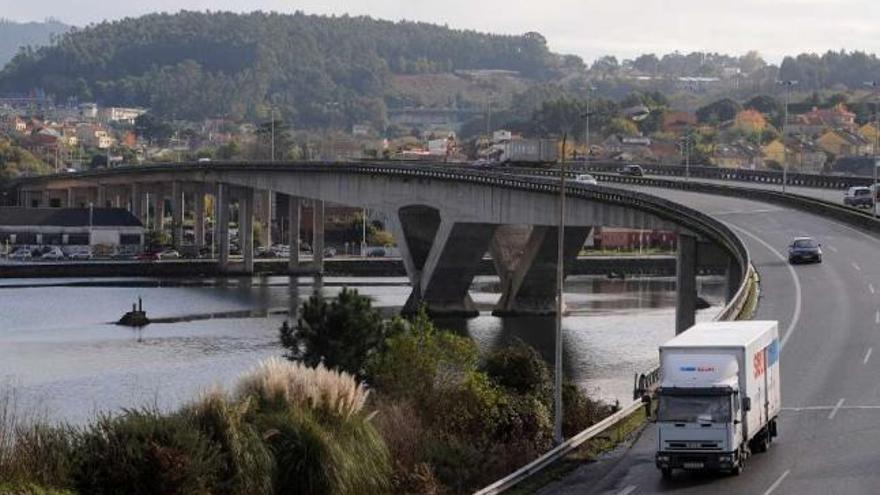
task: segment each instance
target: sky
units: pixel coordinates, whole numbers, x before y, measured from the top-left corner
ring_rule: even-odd
[[[537,31],[545,35],[553,52],[580,55],[588,62],[608,53],[622,59],[646,53],[709,51],[738,55],[756,49],[766,60],[777,63],[787,54],[845,49],[880,53],[880,37],[875,26],[880,24],[880,1],[874,0],[561,0],[271,0],[150,0],[146,1],[68,0],[42,0],[38,2],[0,0],[0,16],[18,21],[34,21],[52,17],[76,26],[157,11],[198,10],[265,11],[363,15],[394,20],[415,20],[447,25],[454,28],[509,34]]]

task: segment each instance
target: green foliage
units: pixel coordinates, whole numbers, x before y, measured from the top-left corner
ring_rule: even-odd
[[[544,360],[536,350],[517,338],[513,345],[496,350],[487,357],[484,368],[489,377],[500,385],[518,394],[534,394],[540,397],[544,397],[552,391],[546,387],[551,383],[552,377]]]
[[[135,118],[135,131],[140,138],[159,145],[167,145],[174,132],[174,130],[170,124],[161,118],[152,113],[146,113]]]
[[[223,465],[218,447],[199,431],[198,426],[191,418],[182,415],[164,416],[152,411],[128,411],[117,417],[103,416],[83,432],[76,449],[78,460],[72,474],[76,491],[92,494],[111,494],[200,493],[210,492],[216,489],[215,480]]]
[[[292,360],[300,360],[311,367],[322,363],[328,368],[342,370],[359,377],[363,376],[367,360],[383,344],[386,334],[386,326],[379,312],[373,308],[369,298],[358,294],[357,290],[343,288],[338,297],[329,303],[318,294],[313,295],[303,304],[295,329],[282,327],[280,336],[282,345],[287,349],[287,357]]]
[[[546,40],[535,32],[520,36],[489,35],[421,23],[380,21],[365,17],[325,17],[302,14],[203,12],[183,12],[175,14],[155,14],[92,25],[61,37],[54,45],[19,53],[0,74],[0,91],[26,92],[38,86],[59,99],[89,94],[103,104],[148,106],[159,116],[193,120],[208,117],[265,119],[270,105],[286,120],[298,127],[344,127],[364,120],[385,127],[385,100],[393,73],[421,73],[470,69],[503,69],[519,71],[529,77],[550,77],[563,61],[548,51]]]
[[[6,139],[0,138],[0,181],[21,177],[44,175],[55,172],[53,168],[40,160],[28,151],[14,144],[13,142]]]
[[[6,482],[0,482],[0,495],[74,495],[73,492],[46,487],[27,482],[14,482],[10,483]]]
[[[391,335],[385,342],[383,351],[373,356],[367,366],[371,382],[385,396],[400,399],[412,399],[422,404],[431,401],[435,390],[452,381],[457,381],[475,368],[478,358],[478,353],[475,343],[470,338],[436,330],[423,309],[410,321],[398,319],[392,323]]]

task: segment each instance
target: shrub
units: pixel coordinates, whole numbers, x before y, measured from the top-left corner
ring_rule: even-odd
[[[615,406],[590,399],[573,383],[566,381],[563,385],[563,433],[565,437],[573,436],[615,412]]]
[[[103,416],[83,431],[77,447],[77,460],[73,472],[76,491],[95,495],[124,493],[132,495],[166,493],[206,493],[214,491],[223,466],[218,448],[198,430],[198,425],[185,415],[160,416],[156,411],[126,411],[118,417]]]
[[[322,365],[312,368],[299,363],[292,363],[276,358],[269,358],[241,377],[237,387],[238,401],[253,400],[257,407],[279,410],[285,410],[291,407],[310,409],[343,419],[348,419],[361,411],[367,399],[368,391],[349,374],[326,369]]]
[[[222,391],[215,390],[204,395],[199,401],[183,410],[182,414],[187,415],[205,436],[219,448],[219,456],[222,467],[214,493],[239,494],[268,494],[273,492],[272,480],[274,465],[274,458],[255,427],[244,420],[251,402],[247,400],[233,405]]]
[[[419,411],[408,401],[393,403],[384,401],[377,404],[377,412],[373,421],[389,449],[393,460],[394,470],[391,480],[393,493],[405,493],[435,495],[443,492],[443,486],[435,476],[430,466],[425,462],[426,456],[425,439],[430,433],[419,418]]]
[[[368,374],[374,387],[387,397],[416,400],[418,408],[424,403],[432,400],[433,390],[446,384],[460,381],[464,375],[476,368],[478,356],[477,348],[472,339],[454,334],[450,332],[436,330],[423,310],[418,313],[413,321],[407,322],[399,319],[394,322],[390,331],[391,335],[385,342],[383,351],[372,358],[368,365]]]
[[[360,378],[364,376],[364,368],[368,358],[384,343],[386,325],[378,311],[373,308],[369,298],[359,295],[357,291],[344,288],[336,300],[328,303],[318,294],[312,296],[303,304],[295,329],[290,329],[286,325],[281,328],[281,342],[288,352],[287,357],[292,360],[301,361],[310,366],[321,364],[331,369],[338,369],[352,374]]]
[[[517,339],[513,345],[493,351],[487,358],[484,368],[489,376],[498,384],[518,394],[535,394],[541,397],[548,397],[552,392],[551,375],[547,365],[539,353],[532,347]]]
[[[46,487],[26,482],[14,482],[10,483],[4,482],[0,482],[0,495],[74,495],[73,492]]]

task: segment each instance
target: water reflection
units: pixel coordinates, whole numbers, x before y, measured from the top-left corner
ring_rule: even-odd
[[[16,383],[25,402],[46,405],[52,418],[83,421],[96,411],[154,404],[160,407],[176,406],[214,383],[227,384],[261,358],[282,353],[277,343],[277,328],[316,290],[324,297],[335,297],[344,286],[355,286],[386,314],[392,314],[404,304],[410,291],[405,277],[390,279],[261,277],[252,279],[178,280],[133,279],[105,280],[5,280],[0,283],[0,380]],[[610,400],[629,397],[633,374],[654,365],[657,345],[672,335],[675,299],[673,279],[610,280],[599,277],[584,277],[566,282],[568,316],[563,320],[565,374],[597,395]],[[495,318],[489,313],[499,296],[497,279],[479,277],[471,295],[482,312],[478,318],[439,320],[440,325],[472,336],[484,352],[520,339],[537,348],[548,362],[552,362],[554,325],[552,317]],[[140,296],[151,319],[162,322],[137,332],[111,324]],[[716,306],[699,313],[699,319],[712,318],[725,292],[723,279],[701,279],[700,293]]]

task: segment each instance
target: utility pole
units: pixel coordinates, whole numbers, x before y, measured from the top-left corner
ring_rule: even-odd
[[[275,160],[275,120],[274,107],[271,107],[271,117],[270,115],[271,123],[271,161],[274,162]]]
[[[361,249],[361,253],[360,253],[362,257],[366,256],[367,236],[367,230],[366,226],[367,222],[367,213],[366,208],[362,208],[362,232]]]
[[[878,188],[877,184],[878,180],[878,148],[880,148],[880,112],[877,111],[880,104],[877,99],[877,88],[880,82],[876,81],[871,81],[864,84],[873,88],[875,93],[874,110],[874,128],[875,140],[873,148],[873,153],[872,176],[873,181],[871,189],[872,193],[872,208],[875,219],[878,215],[877,201],[878,195]]]
[[[558,446],[564,441],[562,429],[563,415],[562,388],[563,383],[562,376],[563,371],[562,360],[562,315],[564,307],[563,292],[564,269],[565,205],[566,170],[566,153],[567,133],[563,133],[560,173],[559,206],[557,252],[556,306],[555,323],[554,382],[554,438]]]
[[[585,122],[585,136],[586,144],[585,167],[589,166],[589,162],[591,155],[591,147],[590,120],[592,115],[591,104],[591,94],[596,88],[590,85],[587,90]]]
[[[788,124],[788,116],[791,94],[791,87],[799,83],[795,80],[786,80],[782,81],[778,81],[777,84],[785,86],[786,98],[784,110],[784,119],[782,125],[783,163],[783,178],[782,191],[784,195],[786,193],[788,161],[786,141],[785,139],[786,135],[786,128]]]

